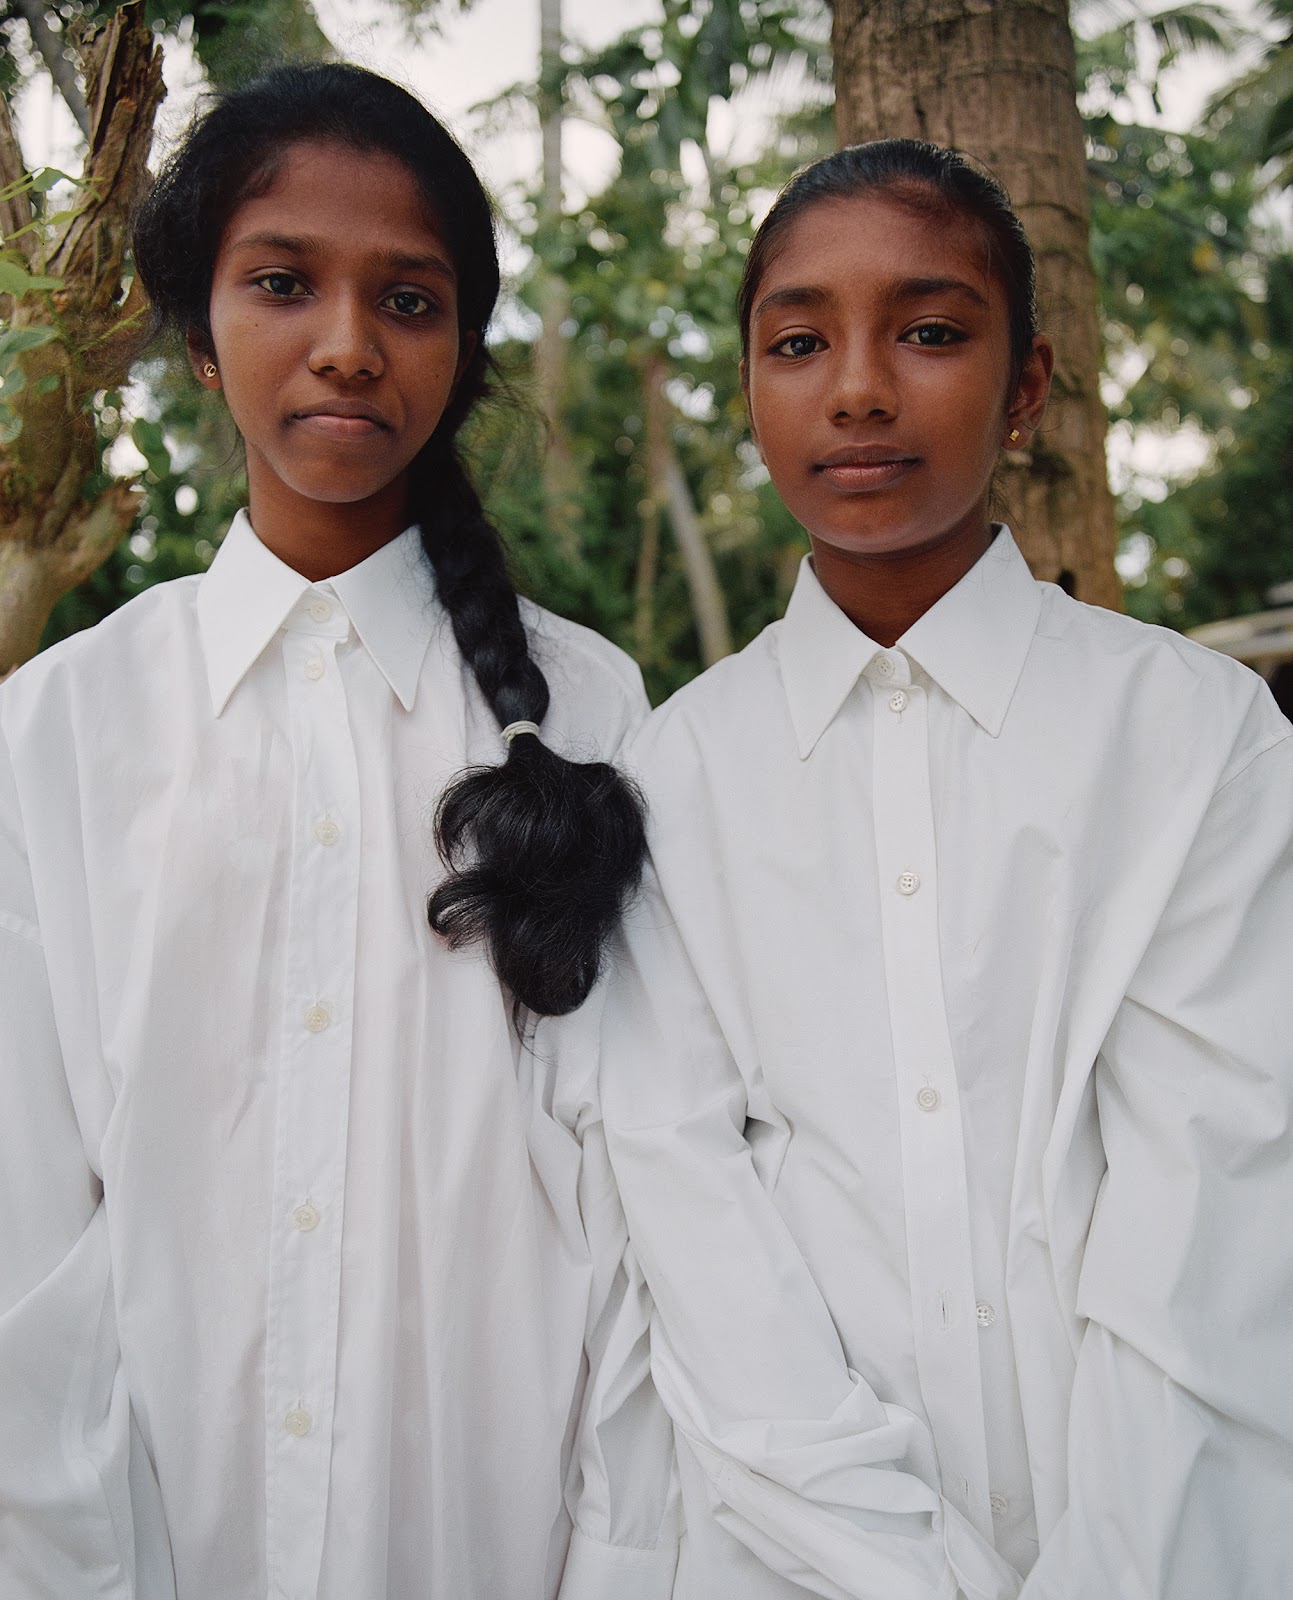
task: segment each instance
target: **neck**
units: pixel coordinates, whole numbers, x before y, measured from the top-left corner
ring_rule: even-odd
[[[856,626],[877,643],[889,648],[973,567],[989,547],[993,535],[986,518],[980,527],[958,530],[918,548],[887,552],[845,551],[810,536],[814,571],[825,592]]]
[[[316,501],[298,494],[273,475],[260,471],[249,458],[249,516],[258,539],[281,560],[311,582],[320,582],[354,567],[400,534],[407,525],[408,484],[403,475],[368,499],[347,503]]]

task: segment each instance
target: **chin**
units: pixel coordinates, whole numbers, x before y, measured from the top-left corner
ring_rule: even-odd
[[[393,477],[374,482],[369,479],[357,482],[329,478],[324,480],[307,478],[283,480],[293,491],[304,499],[322,504],[337,505],[352,505],[375,499],[395,481]]]

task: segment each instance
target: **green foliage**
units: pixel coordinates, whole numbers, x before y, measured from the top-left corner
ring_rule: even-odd
[[[277,58],[316,58],[327,54],[330,48],[309,0],[185,0],[147,0],[146,13],[150,22],[160,30],[189,34],[199,59],[213,82],[223,85],[237,83]],[[44,7],[53,34],[71,38],[77,29],[104,22],[117,8],[120,0],[59,0]],[[10,5],[0,8],[0,92],[8,92],[18,79],[17,38],[26,44],[26,29]]]
[[[1229,139],[1256,165],[1271,163],[1267,181],[1280,188],[1293,183],[1293,0],[1261,0],[1258,10],[1273,33],[1259,64],[1215,98],[1205,121],[1210,131]]]
[[[562,94],[568,112],[609,130],[620,150],[616,177],[544,239],[516,287],[523,305],[539,306],[543,272],[559,272],[569,286],[567,419],[578,478],[578,553],[572,560],[552,538],[541,486],[545,436],[529,395],[532,344],[516,337],[495,348],[508,393],[474,420],[466,444],[523,590],[546,605],[595,627],[638,655],[657,700],[698,670],[699,648],[685,575],[667,519],[654,504],[647,457],[646,377],[654,362],[665,363],[669,433],[717,566],[738,647],[781,611],[805,541],[771,489],[748,438],[739,378],[734,296],[755,218],[793,170],[832,145],[825,7],[778,0],[662,0],[658,19],[583,57],[568,51]],[[1126,120],[1138,93],[1155,99],[1161,74],[1184,50],[1232,48],[1238,31],[1225,9],[1204,4],[1145,13],[1130,0],[1087,0],[1075,8],[1091,176],[1092,238],[1108,353],[1107,399],[1116,425],[1162,432],[1196,426],[1214,445],[1199,477],[1156,502],[1129,490],[1119,506],[1127,548],[1145,557],[1127,592],[1130,610],[1178,627],[1262,606],[1266,587],[1293,574],[1293,266],[1260,224],[1263,173],[1235,106],[1194,134],[1177,135]],[[106,458],[120,464],[124,433],[142,457],[146,501],[136,533],[94,580],[59,604],[46,639],[83,627],[155,581],[202,570],[245,491],[239,447],[221,403],[196,387],[179,357],[146,365],[131,400],[147,414],[131,425],[116,394],[95,399]],[[236,5],[156,0],[150,12],[160,27],[189,29],[208,72],[224,81],[259,66],[294,37],[304,54],[315,48],[307,0],[248,0]],[[804,106],[772,128],[764,150],[736,164],[710,144],[711,106],[776,73],[801,84]],[[415,23],[445,15],[458,1],[393,0]],[[22,369],[0,338],[0,408]],[[513,207],[520,234],[536,241],[537,194]],[[55,7],[65,23],[110,7],[68,3]],[[0,293],[17,283],[0,257]],[[659,536],[658,563],[649,562],[652,525]],[[1293,25],[1293,0],[1273,6]],[[533,102],[533,84],[510,97]]]
[[[41,643],[49,644],[94,623],[153,584],[205,570],[231,518],[247,497],[242,449],[223,403],[195,383],[180,352],[151,358],[137,374],[130,398],[149,397],[155,415],[130,421],[122,394],[110,390],[96,396],[96,418],[106,459],[101,477],[90,486],[92,492],[105,485],[127,441],[146,463],[137,478],[145,498],[133,534],[89,580],[57,602]]]
[[[1134,30],[1122,27],[1080,44],[1092,203],[1092,253],[1101,290],[1107,373],[1105,395],[1113,422],[1145,430],[1167,442],[1181,427],[1196,428],[1212,445],[1202,473],[1161,500],[1145,499],[1135,484],[1119,500],[1125,554],[1133,558],[1126,594],[1129,611],[1148,620],[1184,627],[1264,606],[1266,588],[1293,575],[1293,521],[1289,517],[1289,455],[1281,440],[1288,437],[1292,346],[1277,290],[1287,267],[1261,219],[1262,174],[1242,140],[1210,123],[1200,134],[1175,134],[1125,121],[1125,96],[1137,86],[1154,90],[1162,58],[1147,57]]]

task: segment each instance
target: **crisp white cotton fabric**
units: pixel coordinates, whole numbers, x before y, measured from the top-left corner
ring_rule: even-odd
[[[572,1527],[562,1499],[583,1493],[564,1596],[652,1599],[670,1594],[675,1555],[667,1520],[669,1427],[655,1419],[635,1306],[643,1288],[621,1263],[624,1227],[609,1175],[588,1058],[553,1064],[517,1044],[504,997],[479,951],[450,954],[427,930],[424,900],[439,876],[430,820],[442,784],[466,762],[502,759],[496,723],[461,662],[413,529],[331,582],[311,585],[265,550],[240,516],[205,577],[155,588],[98,627],[40,656],[0,689],[0,1588],[5,1600],[250,1600],[544,1599],[557,1593]],[[543,737],[581,758],[612,754],[646,708],[636,666],[587,631],[528,607],[525,615],[554,695]],[[585,1343],[605,1362],[577,1445]]]
[[[827,598],[806,561],[786,618],[656,711],[629,751],[650,803],[661,896],[643,900],[607,1003],[603,1095],[608,1140],[636,1252],[657,1306],[653,1339],[657,1384],[678,1425],[687,1525],[678,1600],[774,1600],[803,1592],[879,1600],[960,1592],[980,1600],[1021,1593],[1029,1600],[1271,1600],[1293,1590],[1293,733],[1257,676],[1185,640],[1073,601],[1033,578],[1003,530],[974,569],[889,650],[870,642]]]

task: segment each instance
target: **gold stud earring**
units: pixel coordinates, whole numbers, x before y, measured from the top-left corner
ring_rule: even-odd
[[[1020,437],[1020,430],[1016,428],[1011,430],[1008,440],[1010,444],[1016,443]]]
[[[206,378],[212,379],[218,376],[218,368],[213,362],[208,361],[203,364],[202,373]]]

